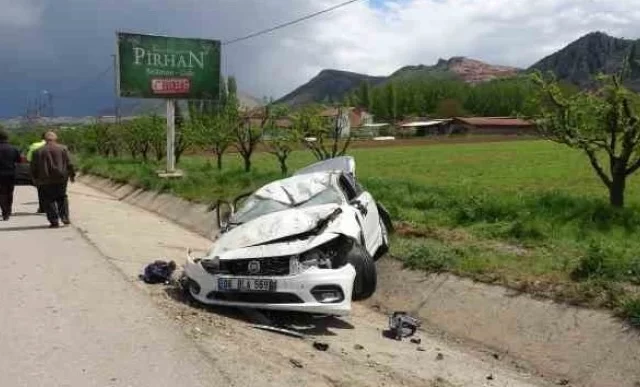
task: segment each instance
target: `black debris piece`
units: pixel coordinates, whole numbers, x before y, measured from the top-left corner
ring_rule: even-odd
[[[363,346],[359,344],[355,344],[354,347],[355,350],[363,350],[364,348]]]
[[[419,346],[417,347],[417,351],[421,351],[422,352],[426,351],[423,347]]]
[[[289,359],[290,363],[296,368],[303,368],[303,364],[298,360],[294,359]]]
[[[485,378],[488,380],[493,380],[494,378],[492,374],[490,374]]]
[[[421,344],[421,339],[419,338],[412,338],[410,341],[411,343],[416,344]]]
[[[495,358],[494,359],[498,360],[500,359],[500,355],[496,353],[494,353],[491,355]]]
[[[557,385],[565,386],[569,385],[570,381],[567,379],[562,379],[557,382]],[[639,383],[636,385],[640,385],[640,383]]]
[[[171,276],[176,269],[176,263],[173,261],[168,261],[157,260],[152,263],[147,265],[144,270],[144,273],[140,276],[142,280],[146,283],[150,284],[167,283],[171,278]]]
[[[327,351],[329,347],[329,344],[315,341],[313,344],[313,346],[316,350],[323,351]]]
[[[438,353],[436,357],[436,360],[440,361],[444,359],[444,355],[442,353]]]

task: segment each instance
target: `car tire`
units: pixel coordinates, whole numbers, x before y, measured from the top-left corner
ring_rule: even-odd
[[[377,283],[377,273],[375,263],[373,259],[362,245],[356,243],[348,255],[347,262],[354,266],[356,273],[353,286],[352,297],[352,301],[359,301],[364,300],[372,296],[376,289]]]

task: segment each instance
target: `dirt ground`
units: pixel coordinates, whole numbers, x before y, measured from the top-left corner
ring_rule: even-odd
[[[231,309],[204,307],[191,301],[174,285],[145,285],[136,278],[144,265],[156,259],[172,259],[182,264],[187,247],[205,250],[211,242],[156,215],[116,200],[112,197],[81,184],[74,184],[70,189],[74,225],[88,243],[92,244],[122,273],[123,279],[145,294],[190,338],[202,354],[222,373],[227,385],[336,386],[543,386],[556,384],[556,380],[546,380],[511,359],[483,348],[456,341],[437,333],[425,323],[415,337],[420,340],[420,344],[389,339],[383,336],[389,320],[378,308],[356,303],[350,317],[313,319],[283,314],[266,316],[294,326],[306,335],[301,339],[256,329],[252,325],[263,321],[264,315]],[[328,344],[328,351],[319,351],[312,346],[315,341]]]

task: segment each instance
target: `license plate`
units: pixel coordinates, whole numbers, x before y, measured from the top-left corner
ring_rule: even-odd
[[[277,281],[273,280],[263,279],[239,278],[218,278],[218,291],[232,291],[255,292],[272,292],[276,291]]]

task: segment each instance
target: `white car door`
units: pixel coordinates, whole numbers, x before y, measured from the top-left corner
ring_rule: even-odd
[[[361,191],[355,184],[343,175],[341,175],[338,182],[341,189],[345,194],[350,204],[357,210],[356,212],[362,231],[365,246],[370,255],[373,256],[382,242],[382,235],[380,225],[380,219],[378,209],[374,200],[371,194],[365,191]]]

